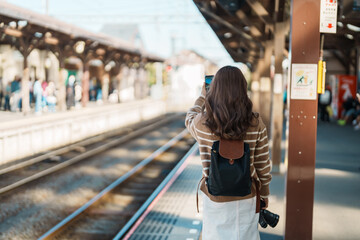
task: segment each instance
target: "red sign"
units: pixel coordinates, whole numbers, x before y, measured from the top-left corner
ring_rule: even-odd
[[[356,76],[352,75],[338,75],[338,119],[339,117],[340,119],[342,110],[343,110],[342,105],[345,100],[350,97],[352,98],[356,98],[356,88],[357,90],[356,81]]]

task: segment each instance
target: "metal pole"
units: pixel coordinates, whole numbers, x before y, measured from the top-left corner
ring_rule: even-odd
[[[320,43],[319,23],[320,15],[320,0],[292,0],[291,39],[290,49],[291,57],[290,103],[289,124],[289,140],[288,165],[286,191],[286,205],[285,240],[312,240],[312,235],[314,192],[315,163],[316,153],[317,110],[317,102],[316,83],[315,89],[311,88],[304,89],[307,94],[302,95],[304,88],[299,90],[299,80],[303,81],[305,78],[296,79],[295,74],[301,74],[301,70],[295,70],[296,64],[307,64],[307,69],[317,69],[317,64],[319,59]],[[316,81],[317,77],[312,77],[318,74],[316,70],[308,70],[309,74],[304,77],[309,81],[310,77]]]

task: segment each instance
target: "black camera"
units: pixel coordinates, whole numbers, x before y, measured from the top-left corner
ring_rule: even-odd
[[[260,210],[259,219],[259,223],[262,228],[266,228],[268,225],[272,227],[273,229],[278,223],[279,219],[279,215],[273,213],[267,210],[263,209]],[[264,201],[261,201],[261,208],[265,207],[266,205]]]

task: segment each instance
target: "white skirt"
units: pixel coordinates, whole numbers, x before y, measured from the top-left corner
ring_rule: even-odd
[[[204,194],[202,194],[203,198],[203,218],[202,239],[205,240],[260,240],[258,228],[259,213],[255,213],[256,207],[256,197],[249,199],[226,202],[213,202]]]

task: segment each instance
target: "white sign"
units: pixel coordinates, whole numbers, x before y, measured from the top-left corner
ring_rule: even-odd
[[[320,32],[325,33],[336,33],[337,19],[337,4],[338,0],[321,0],[320,19]]]
[[[317,94],[317,75],[318,77],[317,68],[317,64],[292,64],[292,68],[291,89],[291,99],[308,100],[316,100]]]
[[[279,73],[275,74],[274,79],[274,93],[277,94],[281,94],[282,92],[283,83],[282,78],[282,74],[277,74]]]

